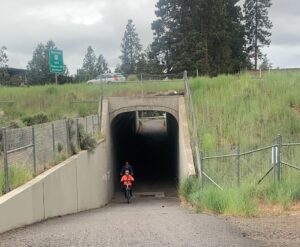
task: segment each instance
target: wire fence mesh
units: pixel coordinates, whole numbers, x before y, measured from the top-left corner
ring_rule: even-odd
[[[182,80],[183,76],[183,74],[182,73],[172,74],[147,74],[146,73],[138,75],[140,81],[165,81],[165,82],[173,80]]]
[[[207,154],[201,157],[202,169],[201,173],[205,173],[205,177],[203,185],[214,184],[220,187],[220,188],[225,187],[240,186],[244,184],[256,184],[272,182],[277,182],[281,180],[291,180],[300,178],[300,143],[291,143],[281,144],[281,136],[277,136],[275,144],[263,147],[253,150],[240,153],[238,148],[235,153],[223,155],[222,153],[215,156],[210,156]]]
[[[240,186],[244,184],[258,184],[262,182],[278,181],[282,179],[300,179],[300,143],[294,140],[290,140],[290,143],[282,144],[282,140],[280,135],[275,138],[274,144],[260,148],[257,147],[253,150],[241,152],[239,146],[230,154],[225,154],[224,150],[218,150],[218,153],[212,156],[204,152],[200,153],[201,148],[199,138],[197,135],[198,131],[198,123],[196,123],[196,113],[193,107],[193,98],[190,89],[189,82],[187,76],[187,72],[184,73],[185,94],[187,111],[190,124],[190,130],[194,160],[196,166],[200,181],[203,187],[212,184],[222,189],[222,187]]]
[[[13,128],[3,128],[1,133],[2,137],[0,157],[0,189],[1,193],[9,191],[22,183],[22,181],[41,173],[47,169],[63,160],[80,150],[80,135],[87,134],[95,136],[99,133],[100,127],[100,120],[98,115],[92,115],[83,118],[67,119],[44,124],[36,125],[30,127],[11,129]]]

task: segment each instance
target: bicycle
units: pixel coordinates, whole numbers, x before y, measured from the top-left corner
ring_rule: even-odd
[[[125,196],[127,200],[128,205],[130,203],[131,195],[131,188],[127,183],[125,190]]]

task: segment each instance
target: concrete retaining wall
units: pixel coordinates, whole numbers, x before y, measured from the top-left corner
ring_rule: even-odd
[[[40,175],[24,185],[5,195],[0,198],[0,233],[19,227],[27,225],[53,217],[69,214],[91,209],[98,208],[105,205],[111,200],[113,193],[113,182],[111,166],[107,159],[107,145],[105,141],[101,141],[93,152],[83,151]]]
[[[179,136],[179,167],[178,172],[179,172],[178,176],[180,181],[189,176],[197,174],[196,173],[193,158],[190,139],[188,124],[188,120],[187,118],[185,104],[184,97],[179,97],[178,100],[178,112],[179,118],[178,116]]]

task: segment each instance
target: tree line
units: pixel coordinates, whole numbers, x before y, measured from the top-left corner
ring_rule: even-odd
[[[122,43],[121,70],[126,73],[139,73],[139,70],[156,72],[175,73],[179,73],[185,70],[194,71],[198,70],[199,74],[214,76],[223,73],[235,73],[245,69],[258,69],[258,60],[263,60],[263,65],[269,64],[265,54],[262,53],[262,48],[271,44],[270,40],[272,24],[268,16],[268,11],[272,4],[270,0],[245,0],[242,8],[239,0],[159,0],[156,5],[156,9],[155,13],[157,18],[152,24],[152,29],[154,33],[154,39],[152,43],[145,52],[141,52],[141,47],[139,41],[131,20],[128,22]],[[135,51],[130,51],[135,47]],[[130,67],[126,67],[129,63]]]
[[[152,43],[144,50],[132,19],[127,23],[121,45],[120,63],[116,67],[115,72],[125,73],[125,75],[145,73],[153,74],[170,73],[180,73],[185,70],[192,71],[198,71],[200,75],[208,75],[213,76],[223,73],[235,73],[245,69],[258,69],[258,60],[262,60],[262,69],[270,66],[268,59],[262,52],[262,47],[270,45],[272,23],[269,19],[268,11],[272,4],[270,0],[245,0],[242,8],[239,0],[158,0],[155,13],[157,18],[153,22],[151,26],[154,35]],[[57,78],[59,82],[80,82],[92,79],[101,74],[111,72],[108,63],[102,54],[96,55],[93,48],[89,46],[83,59],[82,67],[78,69],[76,75],[70,76],[67,66],[65,64],[65,72]],[[27,66],[27,76],[29,84],[41,84],[55,81],[55,76],[49,72],[49,49],[58,49],[51,39],[45,44],[41,43],[37,45],[32,57]],[[8,60],[5,47],[1,47],[0,52],[0,82],[6,78],[5,68]]]

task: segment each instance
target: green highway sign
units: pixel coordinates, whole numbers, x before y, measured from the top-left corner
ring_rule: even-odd
[[[53,73],[62,73],[64,72],[63,55],[63,51],[61,50],[50,50],[49,53],[49,58],[50,72]]]

